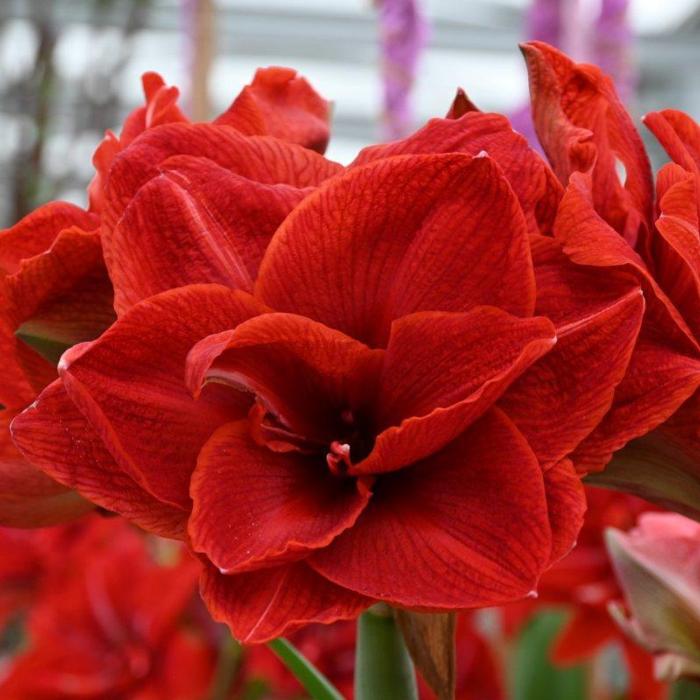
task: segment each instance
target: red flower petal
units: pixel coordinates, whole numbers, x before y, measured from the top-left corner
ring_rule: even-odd
[[[79,516],[93,508],[92,504],[85,501],[76,493],[67,489],[28,463],[13,444],[10,435],[9,424],[13,416],[11,410],[0,410],[0,525],[19,528],[48,526]]]
[[[222,575],[212,567],[205,568],[201,580],[201,595],[214,619],[227,624],[235,638],[244,643],[261,643],[289,633],[312,622],[328,623],[343,619],[352,619],[374,601],[335,585],[316,573],[302,561],[260,571],[230,576]]]
[[[278,229],[262,262],[255,293],[275,309],[309,316],[373,346],[385,344],[392,320],[417,310],[465,311],[477,305],[491,304],[517,315],[530,315],[534,306],[535,289],[524,219],[515,195],[489,158],[455,154],[403,156],[376,161],[335,178],[303,201]]]
[[[15,335],[16,326],[14,319],[10,320],[0,313],[0,355],[3,359],[2,381],[0,383],[0,403],[7,408],[16,409],[23,408],[34,399],[36,395],[45,385],[56,377],[56,370],[52,365]],[[4,305],[8,304],[0,294],[0,304]]]
[[[445,117],[447,119],[458,119],[468,112],[481,112],[481,110],[473,103],[464,90],[458,86],[455,97]]]
[[[698,226],[698,204],[700,193],[700,179],[674,164],[669,164],[660,171],[658,181],[658,205],[660,215],[656,222],[656,235],[653,241],[654,263],[654,277],[680,311],[697,338],[700,334],[700,234]]]
[[[194,505],[188,528],[194,550],[203,553],[222,573],[230,574],[254,570],[301,559],[308,552],[326,546],[339,534],[353,525],[372,494],[359,480],[336,478],[325,466],[322,456],[315,458],[295,452],[279,453],[255,444],[250,436],[247,420],[227,424],[216,431],[200,452],[190,491]]]
[[[361,408],[374,398],[384,353],[380,350],[371,350],[358,341],[304,317],[287,314],[269,313],[245,322],[233,330],[203,339],[191,351],[187,361],[186,382],[196,396],[205,382],[223,383],[255,393],[269,410],[286,426],[299,435],[327,445],[341,437],[335,434],[343,411]]]
[[[34,405],[15,418],[12,427],[13,439],[26,458],[58,482],[77,491],[95,504],[120,514],[144,528],[162,536],[183,538],[187,514],[184,510],[162,503],[138,485],[114,460],[97,434],[68,397],[60,381],[56,381],[45,390]]]
[[[154,72],[143,73],[142,82],[147,105],[134,109],[126,119],[119,137],[109,130],[105,131],[105,136],[98,146],[93,156],[93,162],[96,172],[88,188],[90,211],[101,213],[105,205],[105,196],[104,187],[113,161],[117,154],[126,147],[137,137],[146,130],[153,127],[176,122],[190,122],[176,104],[180,91],[175,87],[168,87],[161,76]]]
[[[367,474],[395,470],[424,458],[445,446],[485,412],[520,374],[555,345],[556,339],[551,323],[545,318],[520,319],[490,307],[480,307],[464,314],[432,312],[420,312],[393,322],[381,382],[375,420],[380,427],[390,426],[378,435],[374,448],[368,458],[352,468],[352,473]]]
[[[577,609],[572,617],[557,636],[552,652],[552,658],[556,663],[565,665],[588,661],[604,646],[621,635],[618,631],[607,610],[603,607],[582,606]]]
[[[231,126],[248,135],[270,135],[292,143],[296,143],[321,153],[325,151],[329,138],[330,103],[323,99],[303,77],[299,76],[295,70],[281,67],[258,68],[251,84],[245,87],[225,112],[216,119],[214,123]]]
[[[138,189],[160,172],[160,164],[169,157],[176,155],[189,155],[208,159],[242,177],[264,184],[287,184],[300,188],[317,185],[342,170],[341,166],[307,149],[269,137],[246,137],[231,127],[206,124],[169,124],[146,132],[115,158],[107,180],[105,207],[102,213],[103,230],[109,235]]]
[[[540,574],[549,561],[552,543],[542,472],[535,457],[521,434],[502,412],[494,409],[438,454],[413,467],[392,475],[383,475],[376,483],[372,500],[355,525],[325,549],[311,555],[307,561],[324,576],[359,593],[411,608],[454,609],[494,605],[521,598],[534,589]]]
[[[58,234],[63,230],[74,226],[87,231],[97,228],[99,224],[99,218],[67,202],[56,201],[41,206],[10,228],[0,231],[0,273],[11,274],[18,270],[23,260],[40,254],[50,248]]]
[[[135,195],[109,238],[107,258],[115,290],[115,306],[120,313],[142,299],[168,289],[200,282],[218,283],[251,292],[260,261],[273,233],[291,210],[308,191],[285,185],[263,184],[241,177],[205,158],[178,156],[161,163],[162,174],[149,180]]]
[[[638,287],[608,306],[588,316],[557,328],[557,345],[515,383],[501,401],[501,405],[525,436],[545,469],[563,459],[595,428],[611,406],[616,388],[625,376],[641,325],[644,309],[644,299]]]
[[[193,345],[203,337],[230,328],[260,312],[260,307],[247,295],[215,285],[192,285],[157,295],[136,305],[96,341],[86,346],[74,348],[62,357],[62,376],[67,392],[102,439],[115,460],[123,470],[160,500],[186,508],[191,504],[188,493],[189,482],[200,448],[218,426],[246,414],[249,400],[227,392],[207,391],[197,401],[193,399],[184,382],[186,356]]]
[[[112,287],[104,265],[98,231],[87,232],[77,227],[71,227],[60,231],[47,249],[36,255],[23,260],[18,270],[3,280],[7,297],[6,311],[23,334],[71,345],[97,336],[115,320]]]
[[[661,111],[648,113],[643,118],[644,123],[654,134],[673,161],[681,166],[689,172],[700,172],[700,126],[689,115],[677,110],[667,109]]]
[[[176,122],[188,122],[187,118],[181,111],[176,103],[179,96],[179,89],[173,86],[167,86],[164,80],[158,73],[150,71],[143,74],[141,78],[146,105],[136,109],[127,117],[120,135],[120,140],[123,147],[130,143],[145,130],[160,125]]]
[[[68,203],[53,202],[38,209],[11,228],[0,232],[0,303],[2,310],[0,321],[0,355],[4,358],[3,379],[0,389],[0,402],[6,406],[17,408],[26,406],[44,386],[56,377],[55,368],[14,334],[19,330],[24,334],[64,343],[79,342],[103,330],[113,319],[111,288],[104,266],[97,232],[86,232],[81,226],[96,227],[100,223],[96,217]]]
[[[564,191],[545,162],[530,146],[523,136],[514,131],[507,118],[499,114],[480,112],[470,104],[460,106],[460,110],[469,109],[457,118],[431,119],[424,127],[403,140],[368,147],[362,150],[352,165],[357,166],[382,158],[400,155],[438,153],[464,153],[474,156],[484,152],[498,164],[518,197],[532,233],[549,231],[556,211],[556,206]]]
[[[576,449],[572,457],[579,473],[602,470],[615,451],[631,440],[647,433],[668,419],[700,385],[700,359],[669,351],[664,338],[660,339],[649,334],[643,328],[625,377],[616,390],[613,407],[598,426]]]
[[[630,673],[630,679],[628,692],[630,700],[663,700],[668,697],[668,683],[658,680],[656,676],[654,657],[647,651],[626,638],[621,641],[626,664]]]
[[[650,166],[642,141],[629,115],[617,96],[612,82],[597,66],[575,63],[564,54],[543,42],[528,42],[521,47],[527,63],[532,101],[533,119],[539,140],[560,180],[566,184],[572,172],[592,169],[593,195],[596,211],[634,246],[641,231],[644,235],[651,223],[653,194],[653,184]],[[618,160],[625,167],[625,180],[623,186],[617,172]]]
[[[576,540],[582,527],[587,506],[584,487],[570,460],[566,459],[553,466],[545,472],[544,476],[548,507],[549,518],[552,534],[552,548],[550,558],[550,564],[554,564],[568,554],[576,544]]]
[[[698,344],[683,318],[649,272],[643,261],[627,242],[600,218],[593,208],[590,196],[590,177],[576,172],[571,178],[560,207],[555,225],[555,236],[561,243],[565,252],[575,264],[602,268],[607,272],[610,268],[630,272],[640,280],[646,295],[648,322],[658,329],[659,333],[667,338],[668,345],[684,352],[698,353]]]
[[[615,304],[630,291],[639,286],[637,279],[632,273],[608,268],[600,270],[595,267],[576,265],[563,253],[561,241],[544,236],[530,236],[530,242],[536,281],[537,297],[535,313],[548,318],[558,327],[570,324],[598,313]]]

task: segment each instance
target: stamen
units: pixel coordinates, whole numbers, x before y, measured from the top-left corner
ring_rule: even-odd
[[[352,464],[350,457],[350,445],[346,443],[341,443],[338,441],[332,441],[330,445],[330,450],[325,457],[329,468],[332,473],[337,476],[344,476]]]

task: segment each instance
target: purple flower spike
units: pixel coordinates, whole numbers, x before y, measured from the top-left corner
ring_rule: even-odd
[[[613,77],[622,100],[628,102],[632,97],[636,81],[636,74],[631,54],[632,50],[633,36],[627,18],[629,0],[603,0],[599,17],[596,24],[592,60],[600,66],[605,72]]]
[[[428,37],[428,26],[419,0],[377,0],[384,84],[384,106],[387,135],[391,140],[406,135],[411,128],[412,114],[410,94],[414,81],[419,57]]]

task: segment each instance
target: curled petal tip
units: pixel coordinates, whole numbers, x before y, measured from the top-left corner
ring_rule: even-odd
[[[57,368],[59,376],[68,371],[72,363],[80,357],[91,344],[91,342],[87,341],[74,345],[66,350],[61,356],[58,363]]]

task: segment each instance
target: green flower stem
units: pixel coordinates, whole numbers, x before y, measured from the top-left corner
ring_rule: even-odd
[[[410,656],[390,608],[383,604],[372,607],[359,618],[356,654],[355,681],[355,700],[418,700],[415,671]]]
[[[279,638],[268,643],[268,647],[275,653],[308,692],[314,700],[344,700],[342,696],[326,677],[303,656],[290,642],[283,638]]]

